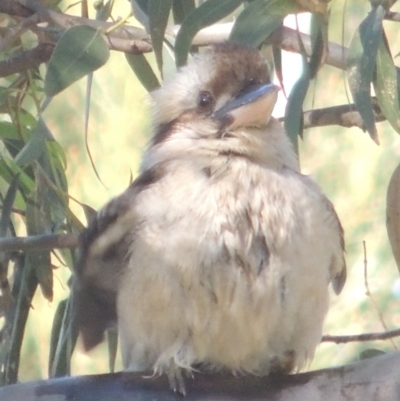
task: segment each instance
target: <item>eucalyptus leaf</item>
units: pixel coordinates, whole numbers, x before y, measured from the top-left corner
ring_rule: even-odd
[[[235,22],[231,32],[229,40],[248,45],[256,48],[260,46],[273,31],[280,26],[283,20],[288,14],[293,14],[302,10],[294,0],[254,0],[240,13]]]
[[[392,58],[386,37],[384,36],[379,46],[376,61],[376,74],[373,82],[376,95],[383,114],[391,125],[396,131],[398,133],[400,133],[400,110],[398,88],[398,80],[396,67]]]
[[[78,334],[76,328],[71,323],[73,319],[72,314],[72,294],[68,298],[60,302],[58,306],[55,314],[51,333],[49,363],[49,377],[63,377],[71,374],[71,357],[76,344]]]
[[[12,288],[12,297],[13,301],[7,312],[6,321],[6,325],[2,331],[2,339],[10,339],[9,344],[7,344],[7,352],[6,359],[2,373],[3,384],[12,384],[18,382],[18,375],[22,343],[23,341],[26,323],[29,313],[31,309],[32,301],[34,295],[38,284],[36,276],[28,258],[20,257],[17,261],[17,267],[15,270],[13,287]]]
[[[112,328],[107,330],[107,342],[108,346],[109,366],[109,371],[114,374],[115,368],[115,364],[117,355],[118,345],[118,333],[117,329]]]
[[[131,54],[125,53],[126,60],[133,71],[141,83],[145,88],[149,92],[159,87],[160,85],[159,81],[150,64],[146,58],[143,54]]]
[[[17,193],[19,184],[20,176],[18,173],[11,181],[6,194],[2,203],[2,208],[0,222],[0,237],[4,237],[7,235],[7,231],[9,226],[10,219],[12,211],[12,207]]]
[[[54,138],[53,137],[42,118],[39,118],[37,124],[32,133],[31,137],[15,158],[15,163],[20,166],[24,165],[28,165],[39,158],[45,150],[45,144],[46,140]]]
[[[51,97],[57,94],[81,78],[96,70],[106,63],[109,57],[109,48],[100,30],[87,26],[75,26],[68,29],[60,39],[55,48],[50,60],[44,82],[44,87],[46,95]]]
[[[146,30],[148,33],[149,29],[149,25],[148,8],[148,0],[130,0],[130,1],[132,8],[133,14],[136,20],[140,22]]]
[[[46,299],[51,302],[53,298],[53,274],[50,255],[50,251],[36,250],[31,250],[26,253],[26,256],[35,273],[43,294]],[[50,222],[46,218],[42,211],[35,205],[28,203],[26,209],[26,226],[28,235],[40,235],[48,232]]]
[[[54,315],[50,338],[50,346],[48,368],[48,377],[57,377],[61,369],[61,375],[65,376],[69,374],[67,365],[65,362],[65,358],[62,358],[64,363],[60,362],[60,357],[56,353],[61,332],[62,324],[64,317],[67,305],[67,299],[66,299],[59,302],[56,311]]]
[[[347,76],[350,89],[355,105],[361,116],[367,130],[371,137],[375,142],[379,142],[376,129],[370,90],[375,68],[377,52],[382,39],[382,21],[385,14],[385,9],[381,6],[374,6],[368,16],[363,20],[354,34],[349,47],[348,56],[346,63]]]
[[[158,68],[162,75],[163,60],[162,55],[163,44],[165,31],[167,26],[169,14],[170,14],[172,4],[172,0],[149,0],[148,7],[149,27],[153,49],[155,55]]]
[[[321,66],[325,63],[326,58],[328,54],[328,26],[327,22],[322,15],[318,14],[313,14],[311,18],[311,32],[312,52],[309,63],[310,77],[312,79],[314,79]]]
[[[200,6],[189,13],[182,23],[181,27],[176,37],[175,48],[176,63],[178,67],[185,64],[189,53],[192,41],[197,32],[203,28],[209,26],[227,16],[240,6],[243,0],[208,0],[201,4]]]
[[[174,21],[175,24],[181,24],[188,14],[195,9],[196,5],[194,0],[173,0],[172,8]]]
[[[303,73],[294,85],[289,96],[285,111],[284,124],[285,129],[296,151],[298,151],[298,136],[302,136],[303,124],[303,105],[305,97],[307,93],[310,82],[310,74],[307,62],[303,62]]]

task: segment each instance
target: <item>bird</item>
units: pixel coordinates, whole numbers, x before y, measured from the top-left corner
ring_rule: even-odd
[[[296,153],[282,125],[272,114],[280,88],[272,83],[267,63],[259,50],[226,40],[192,56],[188,64],[166,79],[161,87],[152,92],[153,132],[143,158],[138,176],[127,189],[100,209],[80,236],[74,283],[74,322],[82,336],[84,348],[88,350],[102,342],[106,328],[117,326],[120,338],[122,361],[124,370],[167,374],[172,390],[186,393],[184,376],[198,370],[262,376],[275,372],[288,373],[300,371],[311,361],[322,336],[323,325],[329,306],[329,285],[339,295],[346,280],[344,233],[333,205],[312,178],[301,173]]]

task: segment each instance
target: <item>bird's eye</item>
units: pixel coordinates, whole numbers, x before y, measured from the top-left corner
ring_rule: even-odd
[[[210,92],[206,91],[201,91],[198,98],[198,106],[203,109],[208,107],[212,104],[213,100],[213,97]]]

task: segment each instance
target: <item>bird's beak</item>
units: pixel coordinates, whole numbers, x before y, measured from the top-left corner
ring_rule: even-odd
[[[226,128],[234,129],[238,127],[261,126],[266,125],[270,118],[277,99],[277,96],[280,89],[278,86],[271,84],[264,84],[260,85],[254,85],[245,92],[241,92],[237,97],[229,102],[218,110],[213,113],[212,117],[219,120],[225,124]]]

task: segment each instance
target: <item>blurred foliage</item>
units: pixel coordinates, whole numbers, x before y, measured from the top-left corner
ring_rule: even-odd
[[[29,1],[3,0],[0,4],[0,192],[1,205],[0,236],[11,240],[19,235],[36,236],[67,234],[75,236],[84,226],[70,205],[71,200],[66,173],[67,167],[65,149],[56,141],[44,114],[60,93],[76,81],[107,65],[111,50],[124,51],[128,65],[146,90],[150,91],[158,87],[161,80],[173,69],[172,63],[179,67],[203,45],[211,44],[212,38],[192,46],[192,42],[202,28],[234,19],[229,39],[261,48],[280,79],[284,79],[281,46],[275,42],[271,45],[270,38],[289,14],[311,12],[311,52],[307,52],[300,33],[295,38],[303,60],[299,68],[300,77],[289,94],[285,117],[285,126],[295,146],[303,132],[303,110],[305,102],[320,74],[331,67],[326,65],[328,54],[329,7],[336,0],[257,0],[249,1],[227,0],[130,0],[134,17],[141,26],[134,28],[125,20],[115,22],[112,11],[117,0],[95,1],[96,19],[61,18],[70,10],[60,1]],[[379,142],[375,116],[375,103],[394,130],[400,132],[398,69],[392,54],[393,41],[383,23],[399,15],[390,10],[395,1],[370,1],[357,26],[343,18],[346,28],[352,35],[348,50],[343,50],[343,68],[347,73],[340,78],[347,81],[355,106],[361,116],[364,128],[375,142]],[[11,249],[0,253],[0,300],[2,323],[0,334],[0,383],[7,384],[18,382],[21,359],[21,347],[33,298],[38,288],[50,303],[54,297],[54,260],[69,272],[72,268],[75,254],[69,249],[49,249],[45,245],[33,249]],[[70,374],[71,360],[77,336],[71,324],[71,297],[67,296],[58,305],[51,332],[48,372],[50,377]],[[399,204],[400,186],[395,179],[391,182],[390,214],[387,220],[391,222],[389,235],[394,248],[399,248],[400,229]],[[109,341],[110,352],[109,367],[114,370],[116,344],[115,335],[110,332]],[[139,49],[151,42],[156,63]],[[89,100],[92,80],[88,80],[86,96]],[[87,127],[90,112],[89,101],[85,111]],[[372,95],[372,85],[376,94],[377,104]],[[181,26],[176,34],[173,24]],[[82,6],[82,16],[86,16],[86,9]]]

